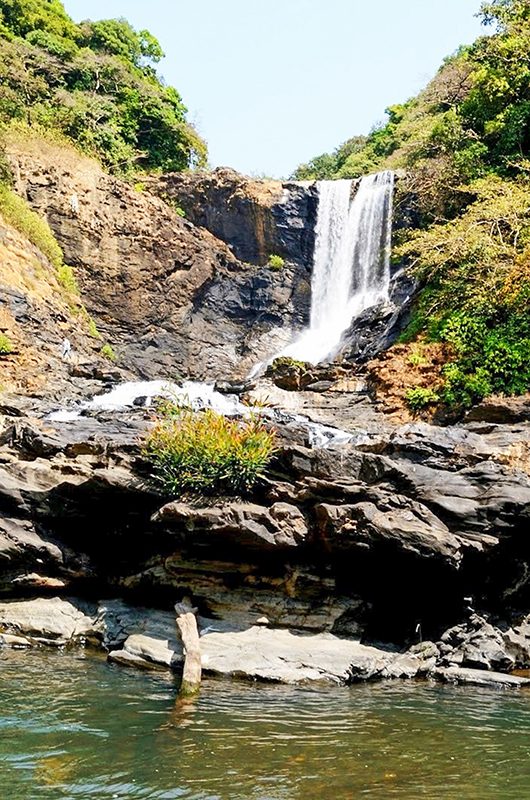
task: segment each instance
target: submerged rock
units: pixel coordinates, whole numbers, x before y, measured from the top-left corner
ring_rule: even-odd
[[[487,672],[483,670],[457,667],[434,670],[433,677],[446,682],[503,689],[506,688],[518,688],[530,686],[530,678],[504,674],[499,672]]]

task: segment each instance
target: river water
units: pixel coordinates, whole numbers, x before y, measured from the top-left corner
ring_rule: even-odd
[[[338,688],[301,688],[207,680],[196,706],[178,706],[174,681],[164,674],[141,673],[111,665],[90,654],[0,651],[1,708],[0,713],[0,799],[5,800],[62,800],[66,798],[148,798],[152,800],[340,800],[348,798],[456,800],[523,800],[530,797],[530,693],[447,687],[435,684],[398,682]]]

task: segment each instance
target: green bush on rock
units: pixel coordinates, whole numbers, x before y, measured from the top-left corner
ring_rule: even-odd
[[[0,333],[0,355],[8,355],[12,353],[14,348],[10,338],[6,334]]]
[[[117,356],[113,348],[109,343],[105,343],[101,348],[100,353],[106,359],[113,362],[117,360]]]
[[[177,497],[186,493],[205,495],[248,493],[271,459],[275,448],[275,434],[266,429],[258,416],[241,421],[227,418],[209,409],[199,413],[167,402],[162,409],[162,413],[146,440],[144,453],[152,468],[152,479],[163,494],[169,497]]]
[[[275,270],[279,270],[283,267],[285,263],[284,259],[280,256],[275,254],[270,254],[268,261],[268,265],[271,269]]]
[[[431,389],[422,387],[414,387],[416,388],[409,389],[406,394],[406,400],[408,405],[411,410],[416,412],[424,409],[439,402],[440,398],[438,394]]]

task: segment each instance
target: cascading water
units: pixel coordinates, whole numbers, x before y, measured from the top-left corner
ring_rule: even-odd
[[[387,299],[389,284],[389,262],[393,184],[393,172],[384,172],[362,178],[352,201],[351,197],[353,182],[348,180],[319,182],[319,200],[312,288],[310,328],[280,354],[316,363],[333,357],[340,348],[342,336],[354,317],[366,308]],[[197,409],[211,408],[226,416],[247,417],[252,411],[235,396],[220,395],[210,384],[185,381],[180,385],[159,381],[125,383],[106,393],[73,407],[52,413],[48,418],[54,422],[75,422],[84,412],[121,411],[133,408],[139,399],[148,406],[155,397],[168,397]],[[304,416],[265,407],[260,413],[273,421],[291,425],[302,425],[307,431],[310,446],[323,447],[351,442],[363,434],[354,434],[312,422]]]
[[[340,348],[343,335],[355,317],[365,309],[388,299],[390,276],[389,267],[394,173],[389,170],[363,177],[352,200],[353,180],[322,181],[318,183],[319,198],[313,271],[310,322],[309,328],[279,354],[316,364],[334,357]]]

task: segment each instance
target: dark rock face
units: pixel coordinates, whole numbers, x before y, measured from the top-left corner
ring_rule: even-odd
[[[176,375],[215,379],[247,374],[251,367],[274,351],[275,344],[267,338],[272,329],[303,327],[308,319],[310,298],[310,272],[301,253],[278,271],[241,262],[221,240],[177,214],[172,207],[150,193],[137,191],[129,184],[105,174],[96,163],[49,145],[40,152],[27,152],[13,146],[9,154],[18,193],[29,201],[32,208],[47,219],[64,253],[66,263],[74,267],[84,303],[104,337],[111,342],[118,356],[118,364],[147,379]],[[309,232],[313,230],[310,218],[296,228],[294,199],[285,203],[285,218],[277,223],[287,250],[309,252],[312,247]],[[311,214],[305,206],[299,213]],[[19,316],[27,313],[22,307]],[[271,210],[264,204],[263,212]]]
[[[3,557],[2,590],[8,594],[60,580],[65,588],[94,585],[163,604],[181,594],[190,594],[207,615],[255,620],[263,615],[276,625],[363,635],[369,640],[411,641],[416,624],[421,621],[425,635],[436,635],[465,616],[466,597],[472,595],[479,606],[500,614],[508,601],[511,608],[527,609],[530,554],[526,534],[530,504],[530,477],[502,463],[502,453],[527,436],[526,426],[506,426],[479,434],[463,426],[446,430],[422,424],[404,426],[337,449],[313,449],[289,443],[289,427],[279,422],[281,448],[271,477],[260,486],[251,501],[224,500],[201,506],[184,502],[163,504],[146,482],[139,442],[150,421],[140,407],[126,416],[108,414],[83,418],[53,430],[19,418],[4,430],[0,475],[0,509],[4,516],[1,544]]]
[[[230,169],[220,168],[208,173],[174,173],[162,176],[149,184],[152,190],[184,209],[187,218],[195,224],[205,228],[231,247],[236,257],[245,262],[256,264],[266,264],[270,255],[274,254],[310,270],[314,247],[314,233],[318,200],[315,184],[283,183],[276,181],[260,181],[249,179]]]
[[[417,289],[416,281],[402,269],[398,269],[391,280],[388,303],[372,307],[367,309],[354,319],[350,327],[345,333],[343,339],[343,357],[348,360],[362,363],[375,357],[392,345],[408,323],[411,308]]]

